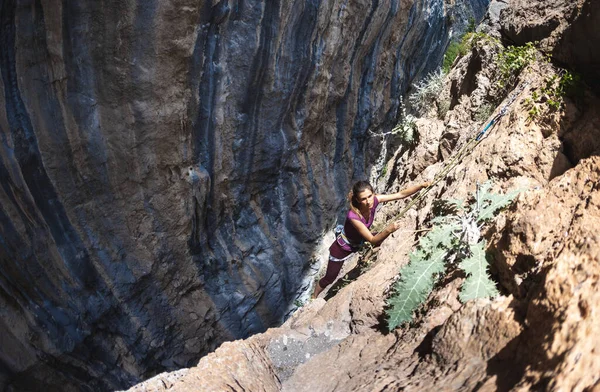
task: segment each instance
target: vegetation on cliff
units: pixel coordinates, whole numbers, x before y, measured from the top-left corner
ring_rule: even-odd
[[[466,204],[461,200],[442,200],[446,214],[438,216],[431,221],[432,227],[428,234],[420,238],[417,249],[409,255],[409,264],[400,270],[400,280],[394,285],[394,293],[388,300],[388,327],[392,329],[405,322],[409,322],[416,308],[425,302],[437,282],[439,282],[449,269],[458,267],[464,271],[466,279],[462,285],[460,296],[462,302],[478,298],[493,297],[499,293],[488,273],[488,263],[485,255],[486,241],[480,237],[483,224],[490,221],[500,210],[508,205],[520,191],[515,191],[505,194],[490,193],[490,183],[478,187],[472,202]]]
[[[402,390],[562,390],[593,391],[600,387],[599,335],[600,329],[600,239],[598,235],[600,218],[600,101],[590,84],[578,61],[555,64],[545,55],[564,44],[561,37],[589,31],[589,15],[599,15],[589,0],[554,2],[560,13],[543,13],[542,17],[561,20],[529,19],[547,5],[542,0],[518,0],[510,3],[503,32],[519,39],[506,47],[486,33],[474,33],[469,47],[458,57],[442,82],[442,88],[412,121],[418,134],[418,143],[389,144],[390,158],[376,180],[380,190],[394,190],[409,182],[432,179],[481,128],[497,119],[477,148],[467,155],[412,209],[400,218],[404,226],[380,246],[347,263],[337,292],[306,304],[281,327],[223,347],[205,358],[171,389],[185,390],[185,386],[202,384],[216,389],[222,385],[271,391]],[[394,284],[403,285],[408,279],[414,282],[406,291],[424,289],[425,303],[415,312],[404,311],[400,299],[401,313],[412,321],[390,331],[386,327],[385,308]],[[403,205],[390,205],[381,210],[382,221],[396,218]],[[540,37],[540,44],[528,43],[527,36]],[[548,26],[561,26],[564,30],[548,33]],[[501,293],[493,298],[472,298],[495,293]],[[507,97],[515,97],[507,109]],[[488,189],[477,188],[488,181]],[[169,384],[166,376],[157,381]],[[516,197],[515,190],[527,189]],[[535,104],[538,113],[530,115]],[[402,270],[400,280],[393,278]]]

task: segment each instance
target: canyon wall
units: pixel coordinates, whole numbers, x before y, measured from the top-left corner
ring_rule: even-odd
[[[401,96],[413,80],[439,65],[453,23],[465,25],[464,15],[481,19],[488,3],[484,0],[445,3],[441,0],[246,1],[242,0],[96,1],[1,0],[0,5],[0,340],[0,390],[103,390],[130,385],[158,371],[190,365],[225,340],[245,337],[282,322],[298,293],[308,285],[314,247],[323,232],[333,224],[352,180],[365,177],[381,146],[366,136],[368,130],[388,130],[397,120]]]
[[[502,58],[507,52],[498,40],[486,35],[475,35],[470,47],[458,58],[423,116],[415,120],[420,142],[396,148],[378,182],[388,192],[432,178],[452,163],[456,163],[415,207],[399,218],[405,201],[383,204],[376,217],[376,226],[398,218],[402,226],[375,249],[367,249],[345,262],[340,279],[327,289],[322,297],[307,303],[279,328],[273,328],[244,340],[228,342],[200,360],[195,367],[161,375],[131,388],[130,392],[162,391],[181,392],[204,390],[318,392],[341,391],[479,391],[549,391],[600,392],[600,101],[595,85],[594,54],[586,51],[590,18],[598,14],[600,4],[597,0],[511,1],[493,6],[505,7],[494,35],[507,39],[513,31],[548,27],[555,19],[563,29],[549,29],[538,44],[548,52],[535,51],[520,72],[514,67],[507,84],[503,69],[526,56],[522,52]],[[446,271],[436,276],[432,291],[426,290],[427,300],[413,313],[412,320],[390,331],[386,322],[386,303],[409,258],[425,265],[413,278],[413,282],[430,277],[431,264],[414,253],[419,237],[436,226],[434,218],[461,219],[461,230],[443,232],[457,237],[481,234],[485,241],[485,257],[479,259],[500,293],[494,298],[478,298],[463,302],[459,292],[468,272],[453,255],[446,260]],[[481,231],[466,226],[470,216],[451,207],[466,201],[487,209],[480,192],[482,183],[489,183],[494,194],[518,190],[519,195],[487,225],[478,220]],[[550,95],[575,69],[580,69],[582,80],[569,91]],[[564,58],[561,54],[568,40],[578,45],[567,49],[581,56]],[[433,236],[421,243],[421,252],[431,252]],[[482,130],[487,130],[468,154],[469,148]],[[415,282],[410,295],[422,289]],[[453,103],[449,111],[438,110]]]

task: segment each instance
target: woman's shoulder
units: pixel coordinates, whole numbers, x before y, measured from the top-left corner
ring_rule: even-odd
[[[362,217],[353,210],[351,208],[348,212],[347,217],[347,219],[359,220],[362,221]]]
[[[377,195],[374,195],[374,206],[372,207],[376,208],[378,205],[380,203],[378,198]]]

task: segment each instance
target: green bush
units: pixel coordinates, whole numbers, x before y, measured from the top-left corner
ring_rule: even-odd
[[[452,65],[457,57],[461,57],[465,55],[474,47],[481,44],[488,43],[500,45],[499,41],[485,33],[481,32],[468,31],[467,33],[462,36],[456,41],[452,41],[449,45],[444,56],[442,68],[445,73],[448,73]]]
[[[443,120],[445,117],[450,108],[450,100],[448,99],[444,99],[442,100],[438,100],[437,109],[438,118]]]
[[[475,24],[475,20],[473,17],[469,17],[468,23],[466,31],[468,33],[474,32],[476,27]]]
[[[460,56],[464,55],[468,52],[474,47],[487,44],[499,46],[501,45],[499,40],[485,33],[481,32],[472,32],[464,35],[461,41],[461,47]]]
[[[560,79],[559,86],[559,90],[561,95],[576,98],[580,97],[583,93],[583,87],[581,75],[577,73],[572,72],[565,70],[562,74]]]
[[[403,113],[401,120],[392,131],[392,134],[395,135],[402,145],[409,147],[413,146],[417,143],[418,139],[418,128],[416,124],[416,117],[409,114]]]
[[[388,168],[386,163],[386,165],[384,165],[378,177],[379,178],[385,177],[387,173]]]
[[[536,60],[538,52],[533,42],[529,42],[523,46],[508,46],[499,53],[498,58],[498,63],[500,71],[500,75],[499,86],[502,88],[512,85],[517,74],[529,64]]]
[[[493,104],[489,103],[484,103],[477,109],[474,115],[474,120],[478,122],[482,122],[486,120],[494,113],[495,107]]]
[[[457,41],[451,41],[444,55],[443,63],[442,65],[442,69],[444,73],[448,73],[451,67],[455,60],[458,56],[461,51],[461,42]]]
[[[570,96],[576,98],[581,94],[582,88],[580,76],[567,70],[563,70],[560,75],[553,75],[545,78],[543,86],[538,90],[533,90],[531,96],[525,100],[525,107],[528,111],[528,120],[533,120],[541,116],[545,113],[556,111],[560,109],[566,96]]]
[[[474,203],[469,206],[463,206],[463,202],[458,200],[446,200],[444,208],[451,213],[433,219],[433,226],[430,232],[419,240],[418,248],[409,255],[409,264],[400,270],[400,278],[394,286],[393,294],[387,301],[388,326],[390,330],[405,322],[409,322],[412,318],[413,313],[428,297],[439,277],[453,264],[464,270],[467,277],[462,286],[459,297],[462,302],[477,298],[492,297],[499,293],[487,272],[488,264],[485,254],[485,240],[481,239],[480,229],[484,223],[494,217],[497,212],[508,205],[520,191],[519,190],[506,194],[494,194],[488,193],[491,184],[487,183],[477,190]]]

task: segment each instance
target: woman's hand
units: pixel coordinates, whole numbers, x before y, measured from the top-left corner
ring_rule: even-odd
[[[382,230],[377,234],[373,235],[366,227],[363,223],[357,220],[351,219],[350,221],[357,229],[364,239],[370,243],[375,246],[380,246],[381,242],[394,232],[401,227],[401,223],[398,221],[392,223],[388,225]]]
[[[401,225],[399,221],[397,221],[392,223],[386,227],[386,231],[390,234],[391,234],[400,228]]]
[[[385,202],[392,201],[408,197],[420,191],[420,190],[430,186],[433,182],[431,181],[427,181],[422,183],[410,186],[403,190],[394,194],[384,195],[379,195],[381,194],[376,195],[380,203],[381,202]]]

